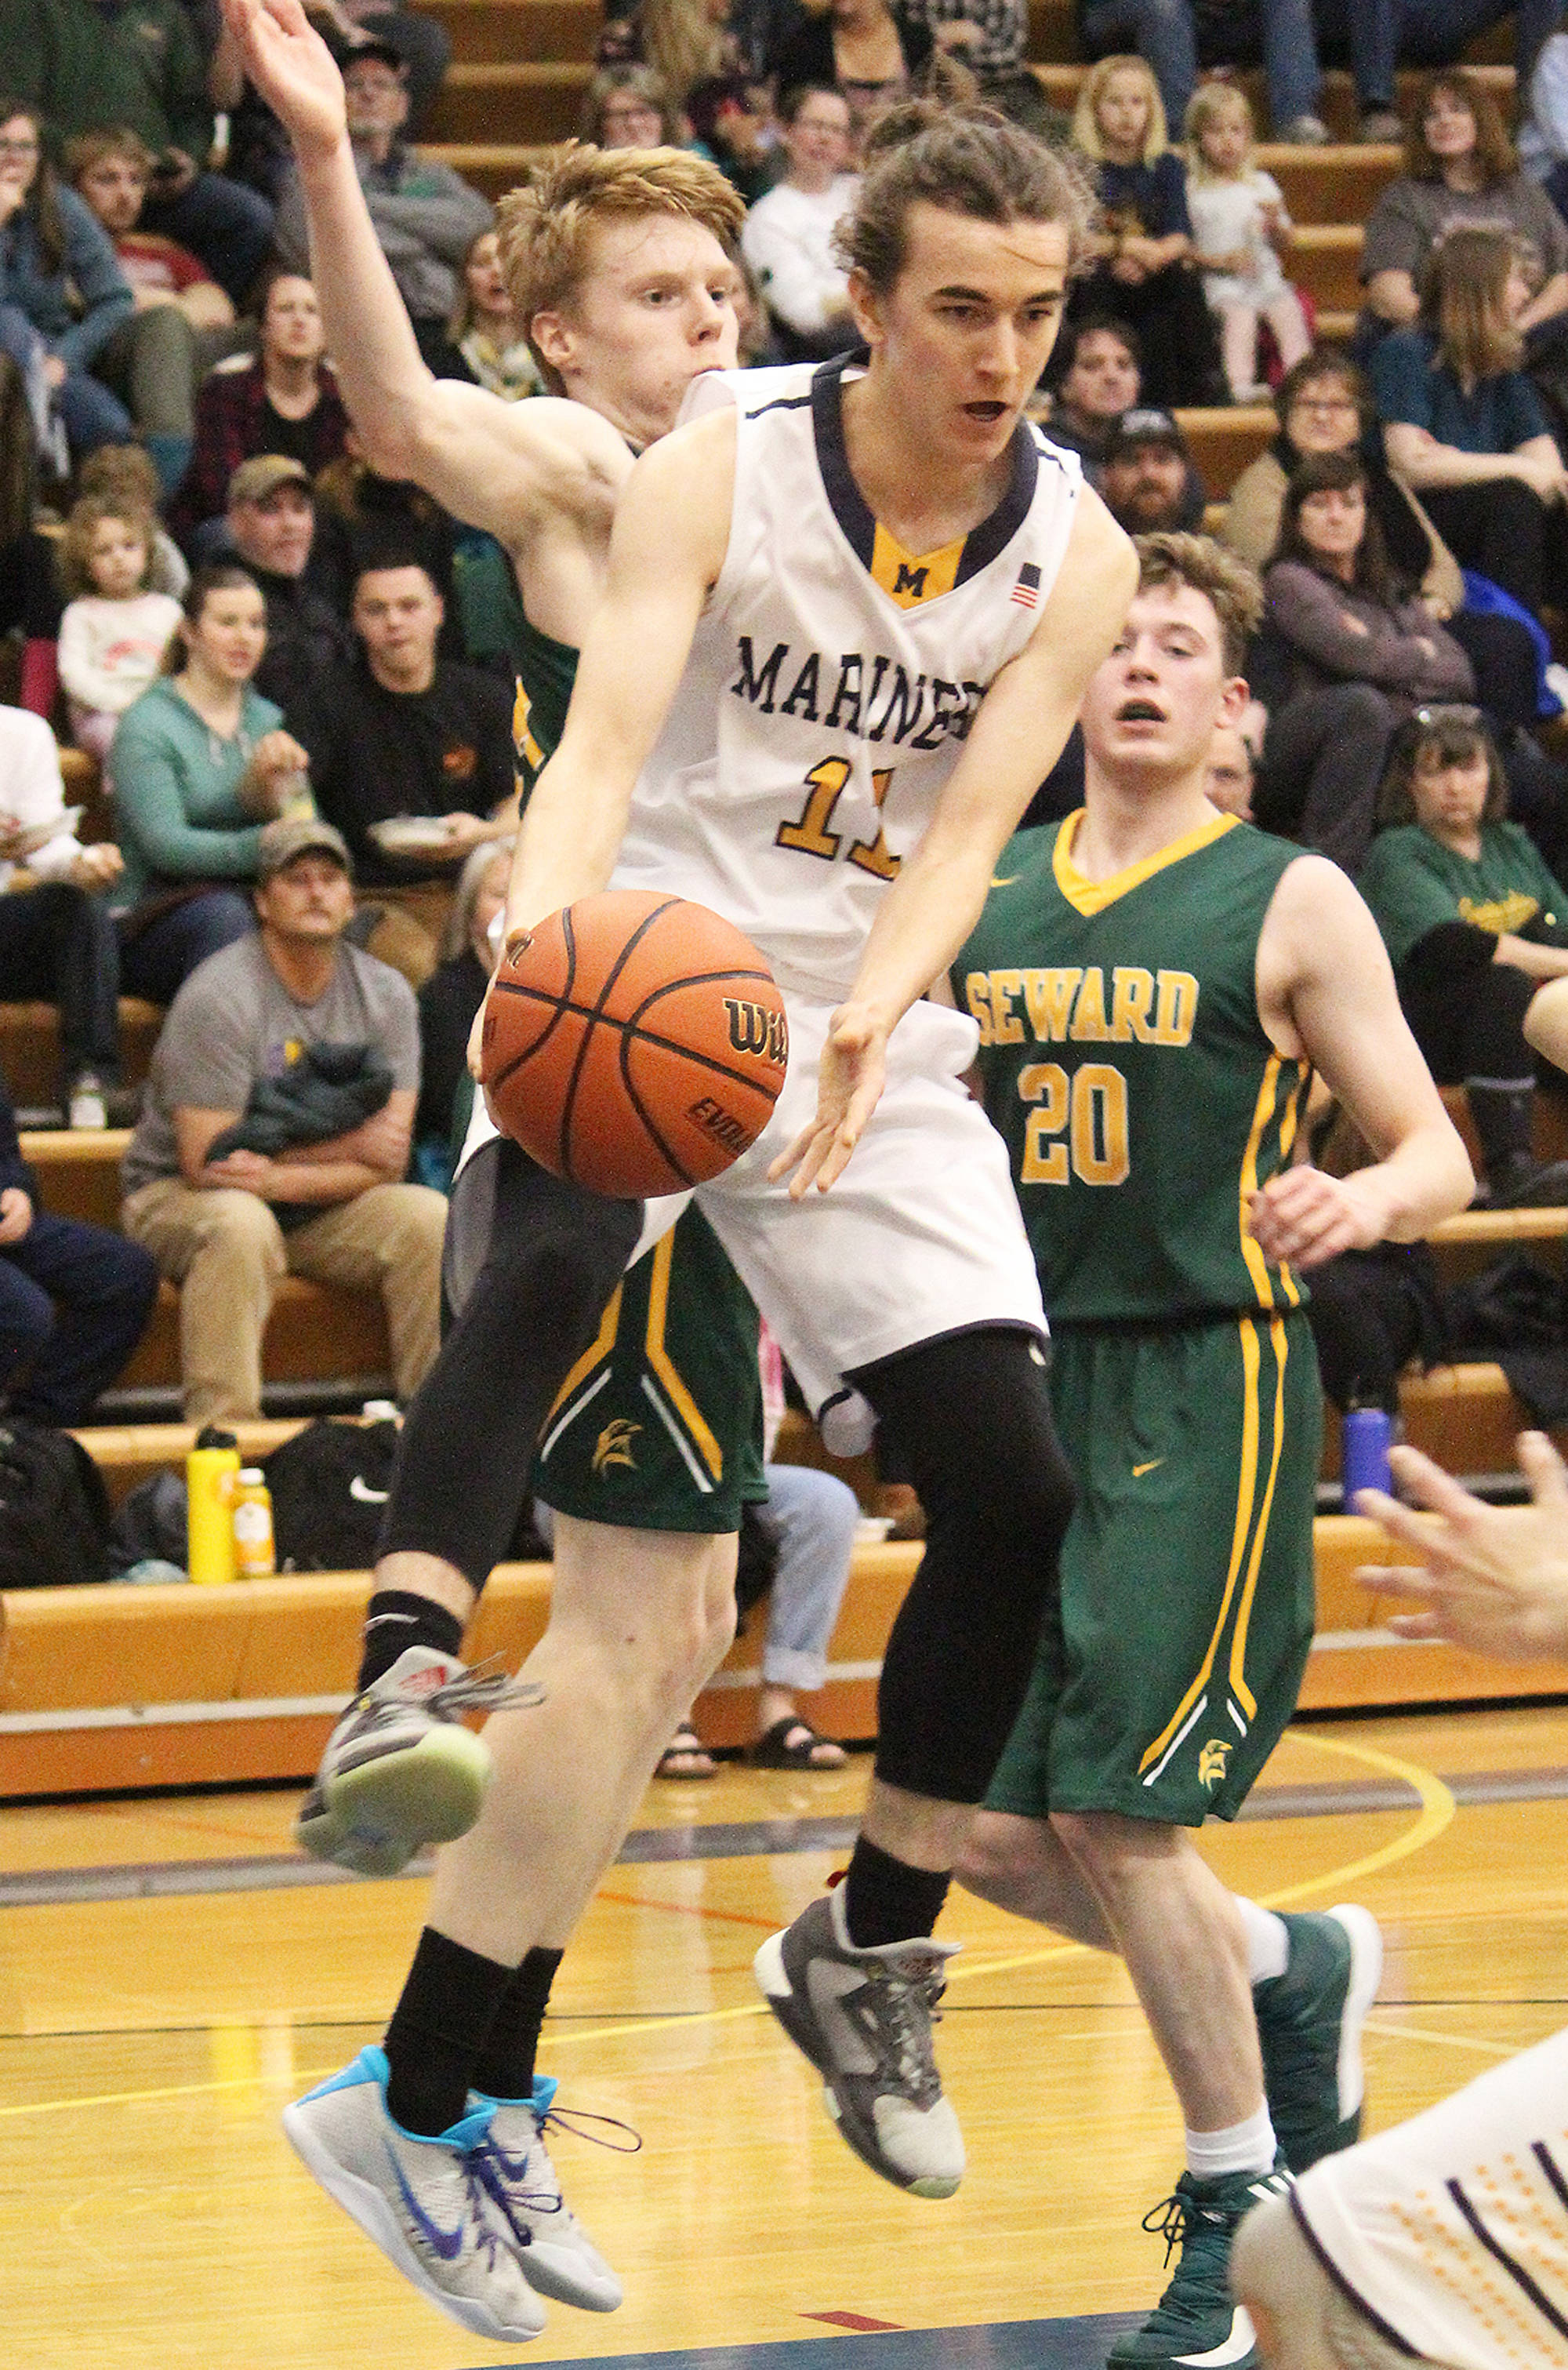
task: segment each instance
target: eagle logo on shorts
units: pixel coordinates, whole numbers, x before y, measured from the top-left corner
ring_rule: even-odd
[[[1226,1740],[1211,1739],[1201,1747],[1198,1759],[1198,1780],[1210,1793],[1224,1779],[1228,1759],[1233,1746]]]
[[[626,1419],[614,1419],[600,1433],[591,1460],[593,1472],[601,1476],[611,1466],[636,1470],[631,1444],[643,1428],[640,1424]]]

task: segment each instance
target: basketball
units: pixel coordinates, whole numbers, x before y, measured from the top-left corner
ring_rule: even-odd
[[[585,898],[542,922],[516,958],[503,958],[488,998],[482,1035],[482,1081],[499,1125],[542,1166],[594,1191],[613,1197],[645,1198],[682,1190],[717,1175],[750,1145],[766,1124],[784,1079],[788,1037],[783,999],[764,959],[739,930],[702,905],[655,892],[613,891]]]

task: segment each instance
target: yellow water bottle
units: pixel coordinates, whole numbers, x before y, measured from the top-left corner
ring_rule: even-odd
[[[200,1432],[186,1461],[188,1501],[188,1569],[192,1583],[227,1583],[235,1578],[235,1553],[233,1517],[234,1495],[241,1465],[235,1435],[209,1425]]]

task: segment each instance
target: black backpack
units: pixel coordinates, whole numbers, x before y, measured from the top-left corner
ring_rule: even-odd
[[[363,1425],[319,1418],[262,1461],[271,1496],[278,1570],[358,1570],[372,1567],[397,1449],[398,1427],[390,1418]]]
[[[103,1480],[87,1452],[67,1432],[8,1418],[0,1420],[0,1590],[104,1582],[109,1578],[109,1540],[110,1511]]]

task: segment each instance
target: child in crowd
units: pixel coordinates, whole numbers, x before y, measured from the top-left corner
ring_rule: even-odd
[[[1304,357],[1311,343],[1300,298],[1283,275],[1279,258],[1291,242],[1292,227],[1278,183],[1255,162],[1255,129],[1248,100],[1240,87],[1211,82],[1196,91],[1186,110],[1187,197],[1196,255],[1207,303],[1219,320],[1223,366],[1232,397],[1237,403],[1268,400],[1269,389],[1259,370],[1259,325],[1267,323],[1284,371]]]
[[[167,593],[150,589],[155,524],[150,513],[113,495],[79,499],[71,512],[60,555],[60,572],[70,600],[62,618],[58,642],[59,673],[67,698],[73,738],[79,748],[104,761],[122,714],[155,681],[166,650],[181,619],[180,604]]]

